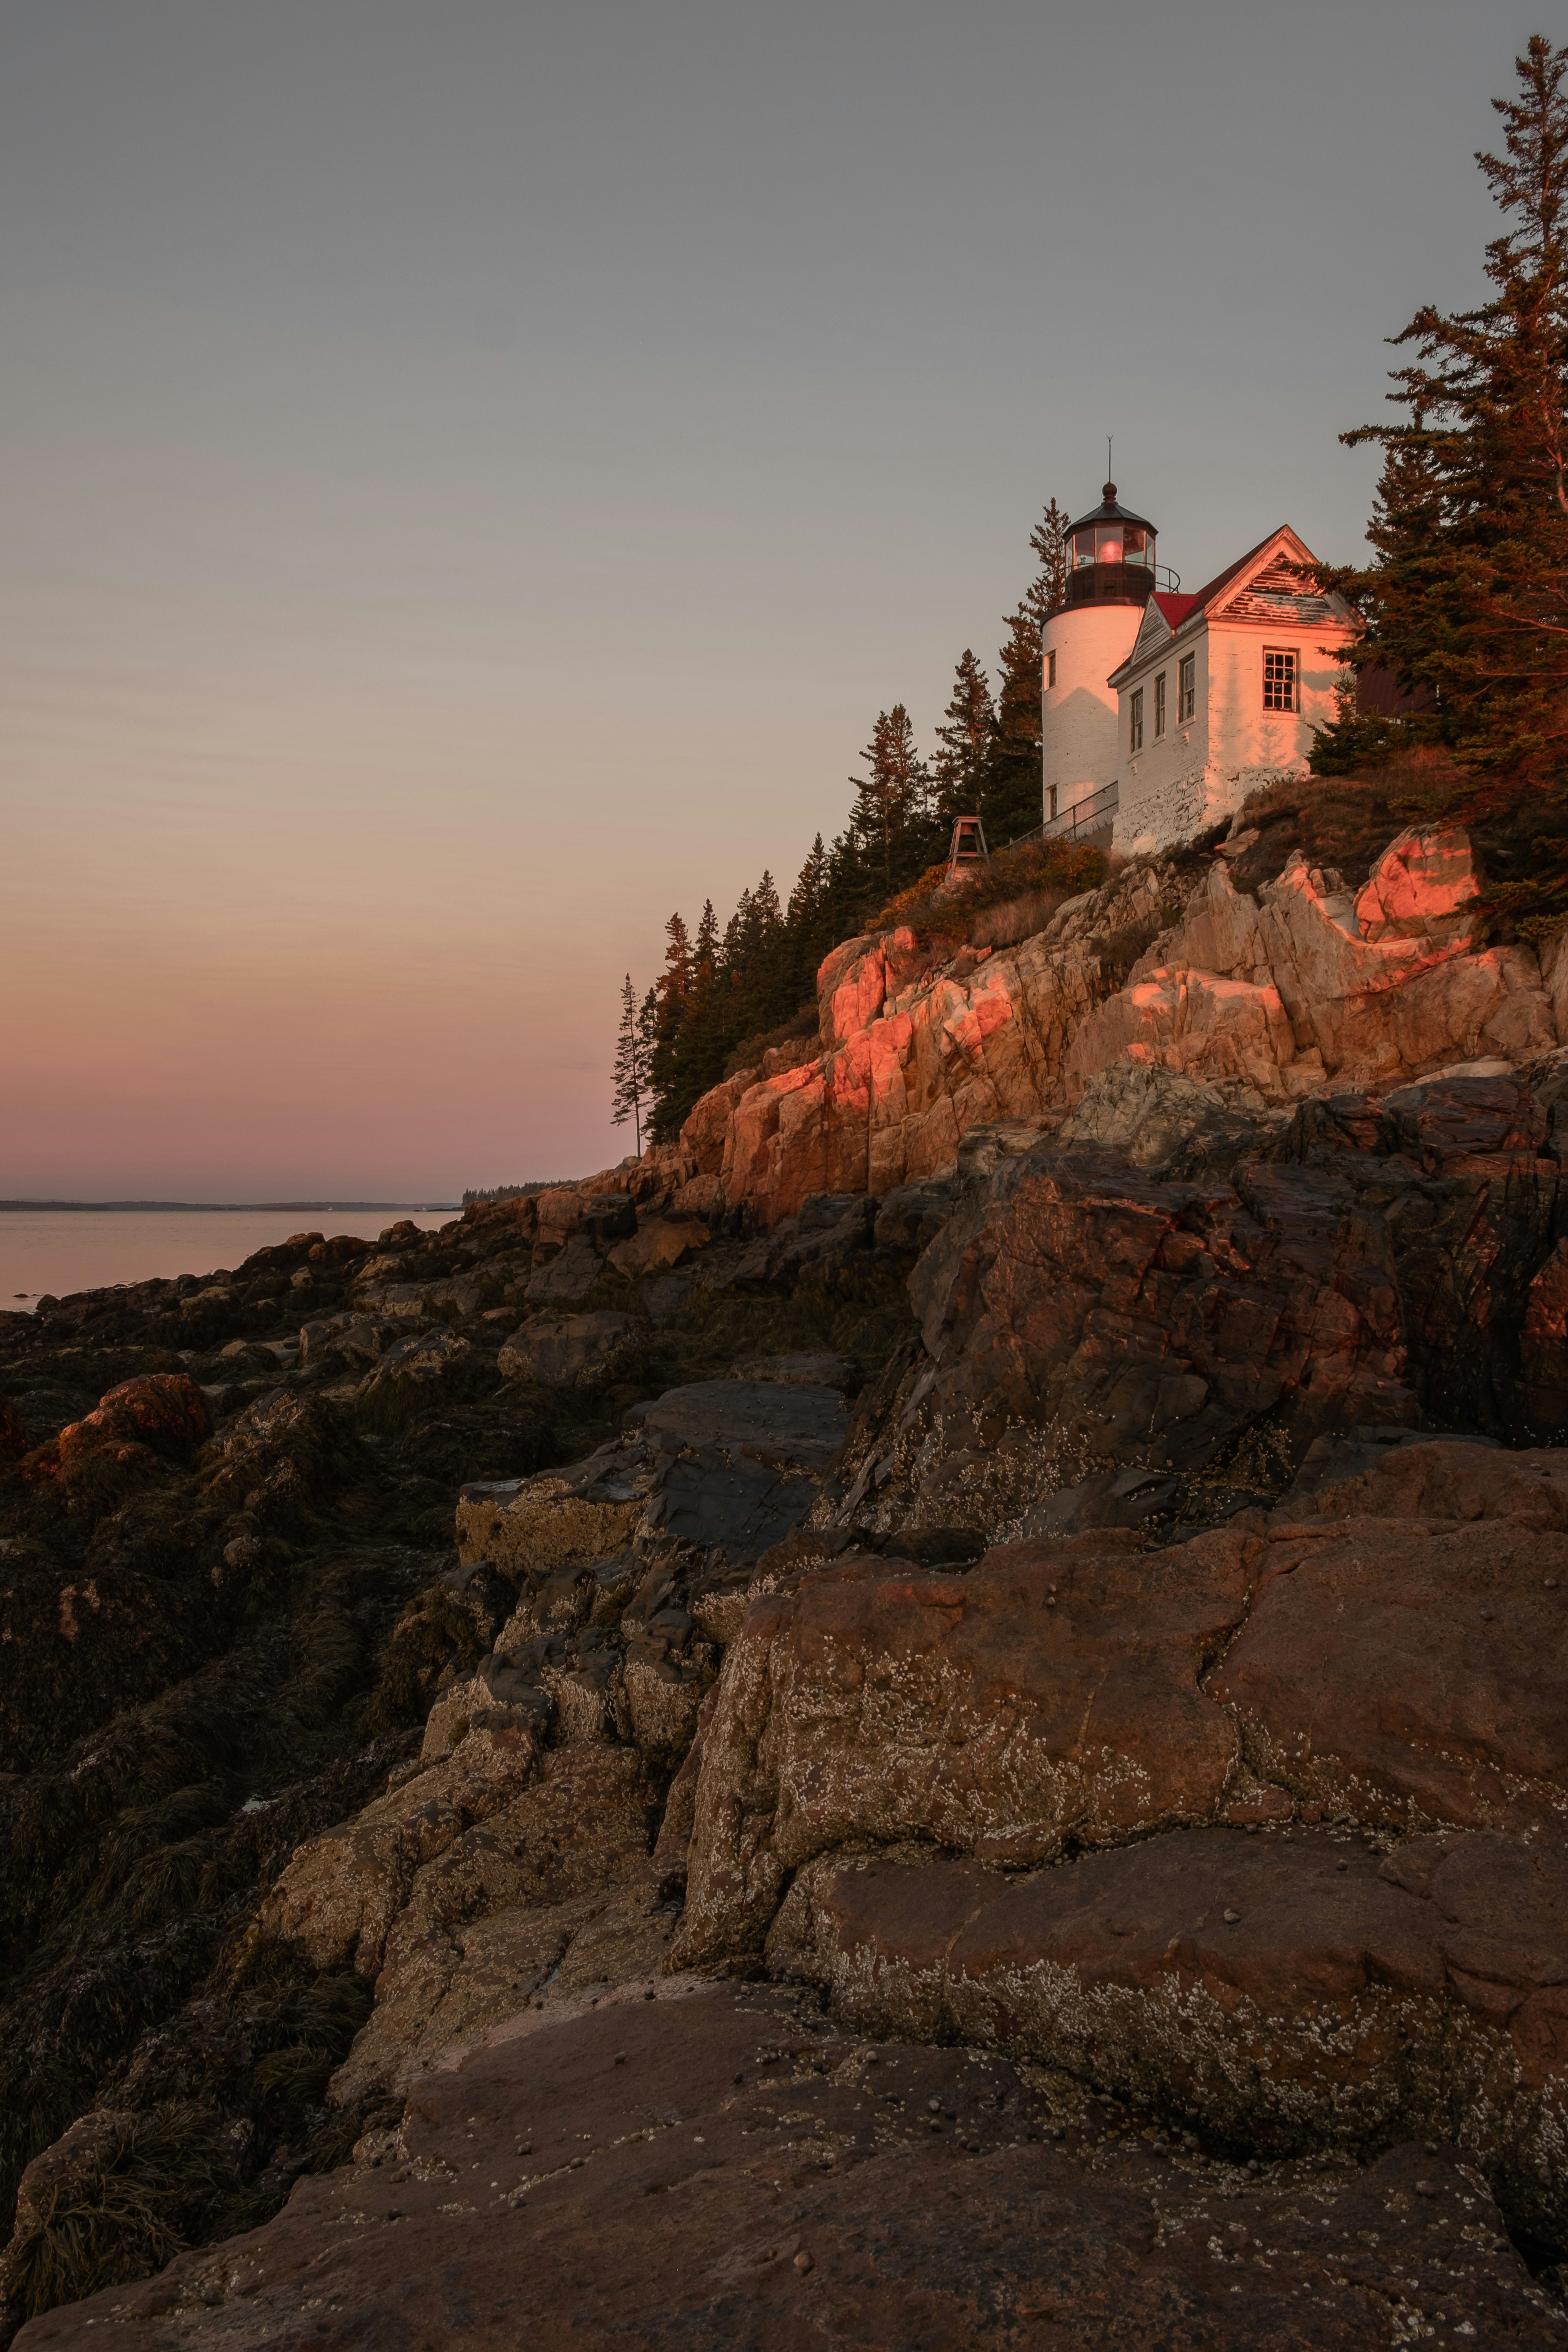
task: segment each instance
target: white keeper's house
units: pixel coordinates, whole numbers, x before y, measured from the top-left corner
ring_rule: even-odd
[[[1312,561],[1311,552],[1289,526],[1281,526],[1193,595],[1181,593],[1179,580],[1156,564],[1155,527],[1117,503],[1115,483],[1107,483],[1102,504],[1070,527],[1067,602],[1044,625],[1042,692],[1046,832],[1093,839],[1130,854],[1151,850],[1190,836],[1226,817],[1258,785],[1284,774],[1306,774],[1313,730],[1333,723],[1342,671],[1333,654],[1358,634],[1359,625],[1342,598],[1320,595],[1290,568]]]

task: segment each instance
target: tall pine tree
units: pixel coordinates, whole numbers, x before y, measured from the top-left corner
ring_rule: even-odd
[[[932,764],[936,814],[944,830],[959,816],[972,814],[978,809],[987,767],[994,751],[997,724],[987,676],[972,649],[966,648],[955,667],[953,691],[935,734],[940,748]]]
[[[1027,594],[1005,623],[1008,634],[1000,653],[996,733],[980,803],[989,845],[994,850],[1037,828],[1043,820],[1043,741],[1041,729],[1041,623],[1035,618]]]
[[[1065,515],[1053,497],[1029,538],[1037,568],[1018,605],[1006,620],[1007,635],[1000,653],[995,737],[980,803],[989,844],[994,849],[1037,828],[1043,821],[1043,745],[1041,725],[1042,633],[1045,622],[1065,601],[1068,561]]]
[[[1025,600],[1039,626],[1065,604],[1069,565],[1068,530],[1070,519],[1053,496],[1030,535],[1030,545],[1039,567]]]
[[[642,1148],[642,1122],[648,1094],[649,1057],[647,1030],[640,1020],[637,995],[628,971],[624,980],[621,1002],[622,1007],[613,1068],[612,1123],[619,1127],[630,1118],[634,1123],[635,1149],[640,1158]]]
[[[848,779],[857,793],[848,828],[859,852],[861,880],[885,898],[912,877],[910,860],[916,857],[915,872],[929,856],[932,833],[929,773],[918,752],[909,715],[902,703],[879,714],[872,738],[862,754],[868,774]]]
[[[655,1107],[649,1126],[654,1141],[669,1141],[679,1123],[671,1126],[663,1108],[676,1084],[676,1051],[692,983],[693,954],[689,930],[679,910],[670,917],[666,928],[667,943],[664,970],[649,992],[651,1010],[645,1003],[645,1017],[651,1032],[647,1080]]]
[[[1518,95],[1492,102],[1504,121],[1504,154],[1478,153],[1479,165],[1510,227],[1487,248],[1486,271],[1494,293],[1479,309],[1451,315],[1425,305],[1394,342],[1415,346],[1416,360],[1394,373],[1391,402],[1407,412],[1400,424],[1360,428],[1344,440],[1380,443],[1385,458],[1369,536],[1378,554],[1370,567],[1321,570],[1319,579],[1349,593],[1369,624],[1354,665],[1391,667],[1405,685],[1429,688],[1436,704],[1416,730],[1441,738],[1473,771],[1544,780],[1560,772],[1568,740],[1568,434],[1565,430],[1565,373],[1568,369],[1568,52],[1536,36],[1517,63]]]

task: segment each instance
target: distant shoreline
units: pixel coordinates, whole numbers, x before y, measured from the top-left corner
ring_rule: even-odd
[[[237,1213],[332,1213],[395,1211],[424,1214],[459,1210],[459,1203],[437,1200],[416,1202],[349,1200],[333,1202],[306,1201],[212,1202],[127,1200],[93,1202],[35,1199],[31,1200],[0,1200],[0,1212],[37,1212],[115,1213],[140,1212]]]

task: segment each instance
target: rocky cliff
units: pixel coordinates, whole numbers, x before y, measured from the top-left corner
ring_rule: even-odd
[[[132,2337],[149,2350],[400,2344],[1171,2346],[1173,2351],[1568,2344],[1568,1063],[1558,1038],[1561,962],[1473,944],[1467,845],[1404,836],[1355,893],[1301,864],[1260,878],[1231,856],[1135,868],[989,958],[903,932],[847,944],[823,968],[823,1052],[739,1077],[700,1104],[679,1145],[538,1197],[477,1207],[438,1235],[290,1244],[226,1275],[55,1302],[41,1318],[2,1318],[0,1822],[13,1924],[0,1990],[0,2147],[16,2208],[0,2286],[19,2352]]]
[[[1296,852],[1278,878],[1247,887],[1246,861],[1258,835],[1243,830],[1208,861],[1140,861],[1099,890],[1062,907],[1045,929],[1011,950],[956,948],[952,937],[901,929],[845,942],[826,960],[819,975],[820,1051],[780,1052],[704,1097],[672,1150],[653,1160],[683,1175],[694,1201],[743,1204],[766,1226],[795,1213],[812,1192],[886,1192],[951,1165],[966,1131],[1004,1119],[1060,1124],[1106,1068],[1124,1060],[1214,1087],[1230,1106],[1255,1113],[1332,1089],[1380,1087],[1458,1064],[1515,1065],[1568,1040],[1568,957],[1554,955],[1548,971],[1527,948],[1476,948],[1465,919],[1478,888],[1467,836],[1407,833],[1392,842],[1358,893]],[[1093,1105],[1076,1131],[1092,1133]]]

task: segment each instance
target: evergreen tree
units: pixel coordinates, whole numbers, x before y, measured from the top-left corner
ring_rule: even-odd
[[[795,935],[808,933],[820,913],[827,887],[829,861],[821,833],[815,835],[810,852],[799,873],[788,904],[785,919],[789,931]]]
[[[692,951],[688,929],[678,910],[671,917],[667,925],[666,971],[658,984],[661,992],[683,999],[689,990],[692,973]]]
[[[943,828],[950,828],[956,817],[973,814],[978,809],[986,770],[994,751],[997,724],[987,676],[972,649],[966,648],[955,668],[953,692],[935,734],[940,747],[933,762],[936,813]]]
[[[989,845],[994,850],[1037,828],[1043,821],[1043,741],[1041,729],[1041,628],[1026,594],[1006,623],[1008,635],[1000,653],[996,733],[980,803]]]
[[[1568,337],[1568,98],[1563,88],[1568,55],[1537,35],[1517,64],[1519,95],[1492,102],[1505,123],[1504,154],[1478,153],[1477,162],[1510,227],[1486,252],[1492,298],[1478,310],[1448,316],[1428,304],[1394,341],[1415,346],[1416,360],[1394,373],[1390,401],[1407,411],[1398,425],[1363,427],[1343,439],[1380,443],[1385,461],[1369,535],[1378,553],[1370,567],[1319,570],[1319,582],[1348,593],[1369,624],[1352,665],[1392,667],[1405,686],[1429,686],[1436,706],[1415,729],[1444,739],[1472,769],[1542,781],[1560,767],[1568,734],[1568,437],[1564,424]]]
[[[676,1050],[692,983],[693,954],[689,930],[679,910],[671,916],[666,927],[667,943],[664,970],[649,992],[652,1009],[644,1011],[650,1030],[648,1083],[654,1106],[649,1133],[655,1141],[670,1141],[675,1131],[665,1114],[665,1104],[674,1086]]]
[[[1006,619],[1007,638],[1000,652],[995,735],[979,805],[993,850],[1037,828],[1043,821],[1042,641],[1044,624],[1065,602],[1068,565],[1068,517],[1053,496],[1029,538],[1037,568],[1017,607]]]
[[[835,913],[831,897],[831,858],[819,832],[799,873],[785,912],[783,950],[783,997],[788,1004],[801,1004],[814,994],[816,970],[837,938]]]
[[[629,971],[625,977],[621,999],[622,1008],[613,1069],[613,1125],[621,1126],[629,1118],[633,1120],[636,1152],[640,1159],[642,1118],[648,1090],[648,1044]]]
[[[928,850],[931,833],[929,773],[918,752],[907,709],[900,703],[879,714],[870,741],[861,755],[868,771],[867,776],[849,778],[857,794],[847,828],[860,852],[861,877],[871,889],[889,898],[909,876],[906,871],[912,850],[917,856]]]
[[[671,1061],[668,1087],[659,1099],[657,1140],[672,1139],[700,1097],[721,1079],[730,1042],[725,974],[721,968],[721,940],[716,915],[710,899],[705,901],[692,952],[692,977]]]
[[[1039,569],[1025,600],[1038,626],[1065,605],[1069,565],[1069,551],[1067,534],[1070,518],[1053,497],[1046,507],[1041,520],[1030,533],[1030,548],[1036,554]]]

